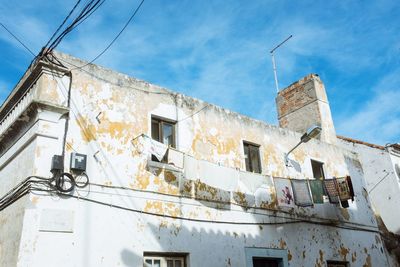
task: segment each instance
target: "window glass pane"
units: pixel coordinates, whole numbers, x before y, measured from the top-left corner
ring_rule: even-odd
[[[250,146],[250,150],[251,166],[252,171],[256,173],[261,173],[260,159],[259,154],[259,148],[255,146]]]
[[[151,135],[152,139],[156,140],[157,141],[162,141],[160,140],[159,131],[159,122],[158,122],[154,120],[152,120],[151,127]]]
[[[152,260],[150,259],[146,259],[145,262],[146,263],[145,266],[148,267],[152,267]]]
[[[181,260],[175,260],[175,267],[182,267],[181,262]]]
[[[166,122],[162,123],[162,134],[163,138],[162,143],[165,143],[163,144],[174,146],[173,141],[173,125],[168,123],[164,123]]]
[[[245,159],[246,171],[249,171],[250,173],[251,169],[250,161],[249,150],[249,146],[248,144],[244,144],[244,151]]]
[[[313,173],[314,178],[317,179],[324,179],[323,165],[324,164],[313,160],[311,160],[312,167]]]
[[[253,257],[253,267],[279,267],[279,263],[283,262],[282,261],[282,260],[267,258],[257,258]]]
[[[155,267],[160,267],[160,264],[161,266],[160,260],[154,260],[153,265]]]
[[[243,144],[244,148],[245,161],[246,167],[246,171],[258,173],[261,173],[260,157],[259,150],[259,146],[246,143]]]
[[[174,267],[173,262],[173,260],[167,260],[167,267]]]

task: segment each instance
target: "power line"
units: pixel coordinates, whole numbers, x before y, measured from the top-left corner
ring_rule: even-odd
[[[161,192],[138,189],[128,187],[111,185],[107,185],[89,182],[88,185],[111,189],[117,189],[136,192],[145,193],[149,193],[157,195],[190,200],[197,200],[210,203],[226,205],[231,205],[240,207],[245,208],[249,208],[249,206],[244,205],[236,203],[229,201],[224,201],[205,199],[199,199],[188,196],[182,195],[177,195],[166,193]],[[293,213],[283,210],[271,208],[262,207],[250,207],[256,211],[252,212],[246,211],[246,213],[257,215],[267,216],[276,218],[285,219],[293,219]],[[345,222],[338,220],[333,221],[332,219],[317,216],[313,216],[313,219],[318,219],[317,223],[321,222],[326,224],[331,223],[336,225],[340,223],[344,223],[353,225],[353,227],[366,227],[375,228],[374,226],[370,225],[353,222]],[[140,196],[132,195],[132,196],[120,194],[114,194],[120,196],[125,196],[142,199],[151,200],[160,200],[156,198],[148,198]],[[92,190],[89,192],[101,194],[106,194],[110,195],[112,193],[101,191],[96,191]],[[299,217],[304,217],[295,220],[306,220],[310,217],[300,214],[295,214]],[[255,210],[261,210],[273,212],[273,214],[267,214],[258,212]],[[232,211],[232,208],[223,208],[219,207],[218,209]],[[203,206],[196,204],[185,203],[185,205],[198,206]],[[169,200],[164,200],[162,201],[172,203],[176,203],[175,201]],[[279,212],[290,216],[283,216],[277,214]],[[317,221],[307,220],[313,222]]]
[[[97,8],[103,4],[105,0],[97,0],[95,3],[95,0],[91,0],[89,3],[84,6],[82,10],[74,20],[70,23],[68,27],[53,40],[47,48],[47,51],[45,52],[45,56],[48,51],[51,51],[56,48],[65,36],[69,33],[81,23],[94,13],[97,9]],[[74,6],[73,10],[71,10],[71,14],[76,7]],[[69,14],[65,20],[69,18],[70,14]],[[50,39],[48,43],[51,41]]]
[[[82,0],[78,0],[74,6],[64,20],[59,26],[45,45],[44,47],[47,47],[51,41],[56,35],[59,31],[69,18],[75,10],[81,1]]]
[[[122,34],[129,24],[133,19],[141,7],[144,2],[144,0],[142,0],[133,13],[124,26],[120,31],[109,44],[106,48],[93,59],[89,62],[79,67],[72,69],[73,70],[80,68],[82,68],[92,63],[104,54],[113,44],[119,37]]]
[[[8,29],[4,24],[0,22],[0,25],[11,35],[24,47],[27,51],[35,57],[35,55],[23,42]]]
[[[376,233],[381,233],[379,230],[375,230],[361,227],[347,226],[343,225],[337,225],[332,223],[326,222],[318,222],[306,220],[302,220],[292,219],[287,221],[277,222],[264,222],[266,221],[258,222],[251,222],[229,221],[212,220],[191,218],[188,217],[163,214],[136,209],[130,208],[101,201],[89,198],[83,197],[67,194],[61,193],[57,193],[57,195],[62,196],[74,198],[78,200],[82,200],[93,203],[105,206],[112,207],[119,209],[138,213],[148,215],[159,217],[188,221],[204,223],[226,224],[235,225],[279,225],[290,224],[305,223],[325,226],[338,228],[357,231],[371,232]]]

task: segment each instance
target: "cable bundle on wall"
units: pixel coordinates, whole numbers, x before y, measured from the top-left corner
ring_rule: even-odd
[[[81,182],[77,182],[75,178],[72,174],[64,172],[63,173],[55,173],[52,178],[49,178],[37,176],[30,176],[26,178],[7,193],[0,199],[0,212],[6,208],[32,191],[66,195],[74,191],[75,187],[84,188],[89,184],[89,180],[88,176],[84,173],[79,176],[83,175],[85,179]]]

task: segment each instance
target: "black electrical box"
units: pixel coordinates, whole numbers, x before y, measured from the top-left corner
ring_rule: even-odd
[[[64,168],[64,164],[63,157],[60,155],[53,155],[52,160],[51,167],[51,171],[52,173],[57,172],[63,172]]]
[[[86,169],[87,155],[73,152],[72,154],[71,152],[70,168],[71,170],[81,172],[86,171]]]

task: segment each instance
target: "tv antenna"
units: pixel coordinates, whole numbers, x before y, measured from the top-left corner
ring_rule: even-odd
[[[278,80],[277,75],[275,59],[274,55],[274,51],[277,49],[290,39],[294,35],[291,35],[288,37],[283,41],[276,46],[270,51],[272,59],[272,62],[274,74],[275,82],[277,93],[279,92]]]

